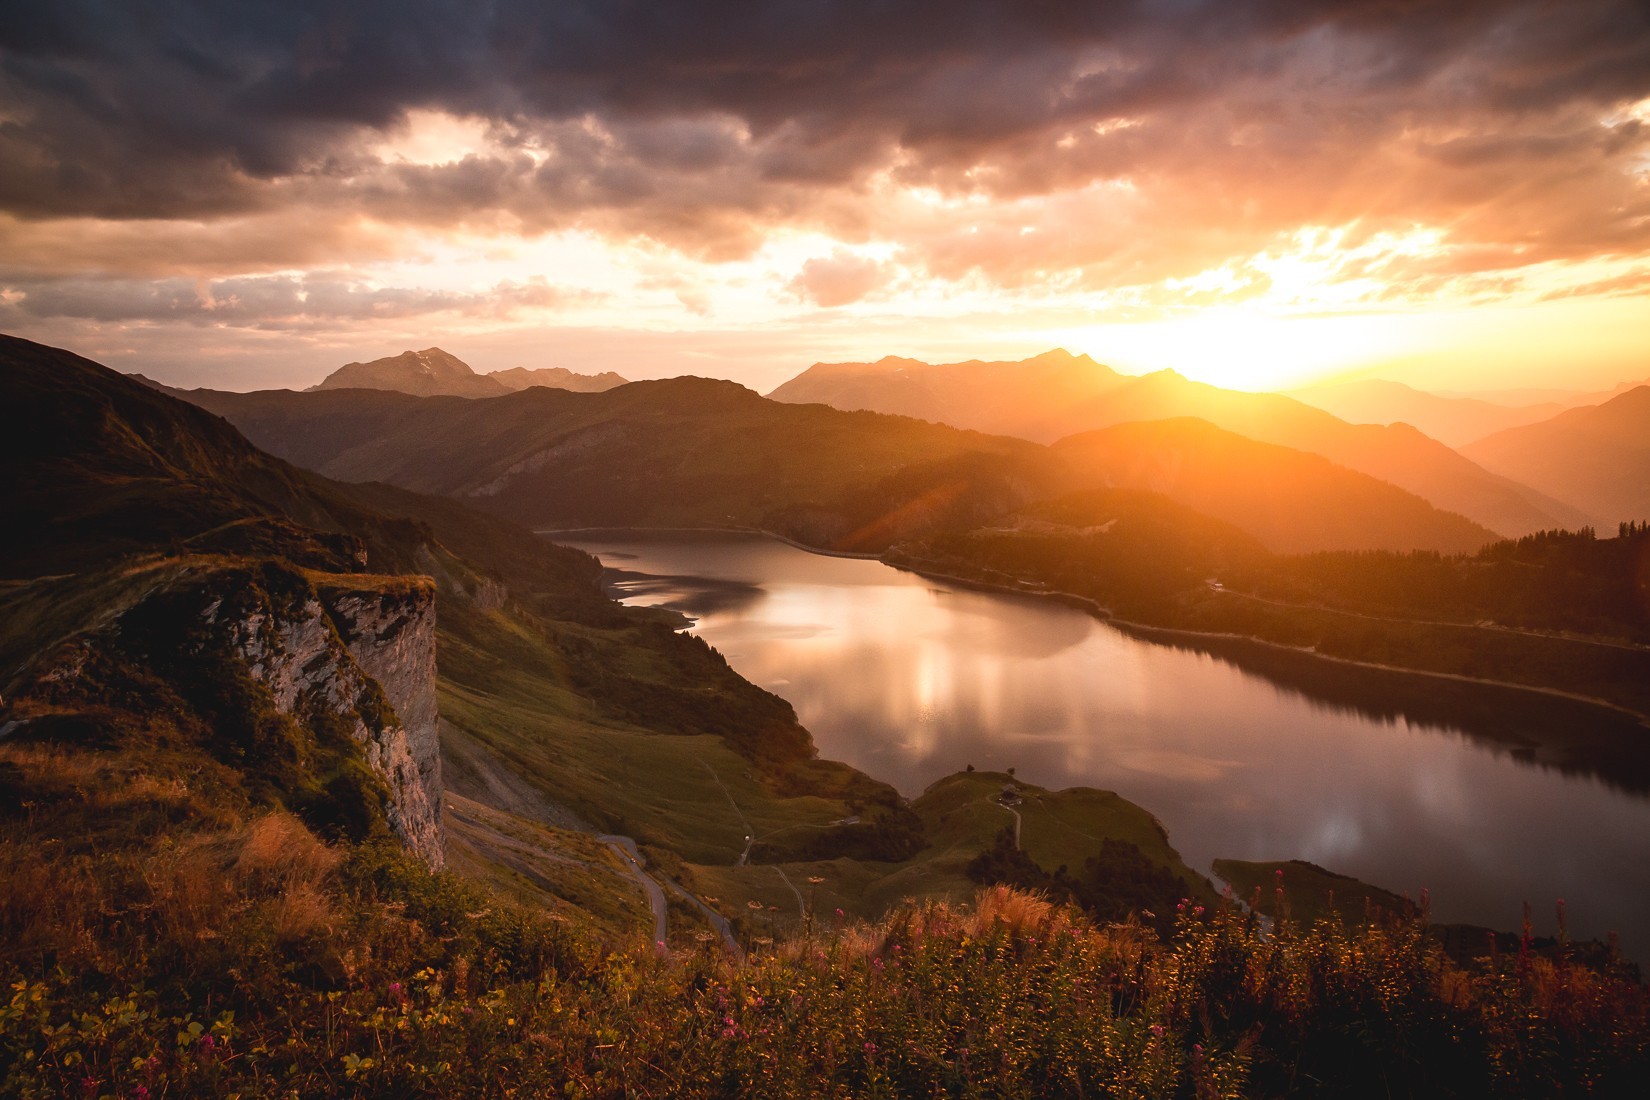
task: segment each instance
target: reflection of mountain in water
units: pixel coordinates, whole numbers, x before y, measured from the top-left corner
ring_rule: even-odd
[[[1650,730],[1628,712],[1532,689],[1473,682],[1346,663],[1242,638],[1199,637],[1132,625],[1124,632],[1181,650],[1209,655],[1246,673],[1262,676],[1285,692],[1299,696],[1317,709],[1393,724],[1402,719],[1410,725],[1433,727],[1436,733],[1456,733],[1515,760],[1557,770],[1565,775],[1592,776],[1615,788],[1638,795],[1650,794]]]

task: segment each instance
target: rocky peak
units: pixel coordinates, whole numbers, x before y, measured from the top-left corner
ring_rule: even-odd
[[[422,396],[448,395],[469,397],[494,396],[508,392],[510,388],[497,380],[477,374],[468,364],[436,346],[420,351],[409,350],[397,355],[367,362],[351,362],[335,371],[313,388],[317,390],[346,388],[392,390]]]

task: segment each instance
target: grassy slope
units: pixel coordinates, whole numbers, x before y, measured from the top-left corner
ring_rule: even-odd
[[[1158,491],[1206,515],[1248,530],[1275,553],[1294,553],[1317,550],[1428,549],[1469,552],[1497,539],[1494,532],[1459,515],[1439,510],[1412,493],[1307,452],[1255,441],[1198,419],[1184,418],[1122,425],[1065,438],[1054,449],[1092,483]]]
[[[995,801],[1006,783],[1014,783],[1021,795],[1022,845],[1034,861],[1051,870],[1063,865],[1077,868],[1110,837],[1138,845],[1149,859],[1173,870],[1186,883],[1187,895],[1208,901],[1214,895],[1209,883],[1183,863],[1154,816],[1112,792],[1083,788],[1054,791],[1019,783],[1001,772],[962,772],[936,781],[913,804],[924,825],[924,848],[911,859],[888,864],[838,859],[750,866],[694,865],[693,880],[730,918],[748,914],[751,927],[780,933],[795,926],[799,916],[795,886],[808,906],[824,923],[840,923],[834,912],[840,908],[848,918],[873,918],[911,898],[935,898],[966,902],[980,887],[965,874],[969,861],[987,847],[1014,818]],[[749,909],[752,900],[763,906],[760,911]]]
[[[743,525],[772,528],[839,549],[874,549],[938,516],[979,515],[1001,510],[1061,475],[1040,446],[901,418],[771,402],[728,381],[681,378],[632,384],[591,395],[539,388],[486,400],[433,398],[409,403],[400,395],[349,391],[333,394],[191,392],[188,398],[234,419],[255,442],[290,460],[345,480],[379,480],[423,492],[457,496],[529,525]]]

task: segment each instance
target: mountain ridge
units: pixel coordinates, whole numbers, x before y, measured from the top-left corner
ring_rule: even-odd
[[[1548,420],[1505,430],[1468,445],[1463,451],[1487,467],[1573,501],[1608,529],[1618,523],[1650,520],[1650,385],[1640,385],[1599,404],[1570,409]]]
[[[598,392],[625,383],[625,378],[613,372],[585,376],[561,367],[531,369],[520,366],[486,374],[478,373],[464,361],[436,346],[419,351],[413,350],[367,362],[350,362],[330,373],[307,392],[341,389],[366,389],[395,391],[421,396],[457,396],[470,398],[496,396],[537,385],[580,392]]]
[[[982,387],[974,387],[966,407],[951,404],[942,384],[955,365],[925,366],[916,372],[923,379],[924,393],[888,381],[889,372],[868,364],[850,378],[837,371],[828,393],[817,378],[804,384],[809,371],[771,392],[778,401],[824,400],[838,407],[852,406],[893,412],[892,390],[901,392],[898,412],[978,430],[1013,435],[1048,443],[1075,433],[1130,422],[1193,416],[1256,440],[1319,454],[1338,464],[1409,490],[1445,510],[1459,513],[1501,535],[1514,535],[1586,521],[1580,511],[1489,471],[1407,425],[1354,425],[1287,396],[1227,390],[1190,380],[1170,369],[1139,376],[1120,375],[1095,363],[1091,369],[1072,357],[1078,367],[1061,373],[1064,389],[1026,392],[1024,373],[1010,369],[1022,364],[998,364]]]

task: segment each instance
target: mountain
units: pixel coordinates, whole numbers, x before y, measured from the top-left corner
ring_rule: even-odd
[[[349,363],[330,374],[310,390],[363,389],[394,391],[420,396],[490,397],[537,386],[584,392],[597,392],[625,384],[625,378],[613,372],[585,376],[560,367],[532,369],[520,367],[479,375],[466,363],[442,349],[433,347],[422,351],[405,351],[399,355],[362,363]]]
[[[1496,538],[1493,532],[1456,514],[1441,511],[1420,498],[1390,484],[1340,467],[1317,455],[1254,441],[1195,418],[1129,423],[1065,438],[1054,447],[1085,483],[1159,493],[1195,511],[1246,531],[1275,553],[1299,553],[1322,550],[1408,550],[1422,547],[1447,552],[1473,552]]]
[[[817,547],[874,552],[936,531],[991,524],[1021,506],[1072,491],[1107,486],[1156,491],[1245,530],[1275,551],[1395,548],[1470,552],[1497,536],[1478,524],[1440,511],[1415,495],[1307,453],[1254,442],[1196,420],[1122,427],[1053,448],[901,417],[770,401],[729,382],[683,378],[635,383],[595,395],[538,389],[481,401],[360,391],[296,394],[286,391],[234,394],[197,391],[186,396],[231,419],[255,441],[290,460],[347,481],[380,481],[468,501],[531,526],[742,526],[771,530]]]
[[[982,521],[1054,487],[1062,475],[1043,447],[903,418],[773,402],[731,382],[690,377],[632,383],[596,394],[537,388],[482,401],[362,391],[225,393],[194,390],[188,398],[233,420],[256,443],[289,460],[343,480],[383,481],[417,491],[456,497],[531,526],[744,526],[772,530],[823,548],[874,551],[935,524]]]
[[[896,852],[912,821],[892,789],[842,765],[820,760],[789,704],[739,678],[715,652],[648,612],[623,609],[601,594],[598,562],[461,503],[382,485],[342,486],[260,451],[221,418],[65,351],[0,337],[0,401],[28,413],[0,445],[8,473],[0,497],[13,537],[0,542],[0,742],[93,753],[93,767],[207,770],[202,789],[234,796],[210,821],[282,808],[328,839],[354,842],[391,829],[434,866],[451,853],[466,875],[505,883],[540,907],[603,891],[586,882],[547,891],[539,865],[557,865],[560,842],[543,829],[590,821],[689,856],[737,852],[742,841],[708,809],[725,805],[724,790],[633,789],[637,774],[725,773],[748,811],[791,824],[855,816],[861,824],[832,832],[821,858],[842,854],[841,845]],[[294,397],[420,400],[397,394],[338,391]],[[547,851],[523,863],[522,829]],[[464,814],[442,823],[443,796]],[[696,797],[706,802],[683,818],[679,807]],[[617,893],[630,891],[628,872],[618,872]]]
[[[1286,395],[1352,423],[1390,424],[1403,422],[1455,449],[1498,431],[1550,418],[1563,410],[1565,405],[1552,401],[1511,406],[1473,398],[1439,396],[1392,381],[1371,379],[1294,389]]]
[[[498,380],[479,375],[463,361],[441,349],[433,347],[422,351],[406,351],[398,355],[364,363],[353,362],[340,367],[315,386],[313,390],[348,389],[390,390],[419,395],[448,395],[470,397],[495,396],[509,391],[510,387]]]
[[[1543,422],[1502,431],[1463,448],[1463,453],[1488,468],[1534,486],[1594,516],[1607,529],[1620,522],[1650,520],[1650,385],[1639,385],[1603,403],[1569,410]]]
[[[594,375],[582,375],[561,367],[533,369],[517,367],[505,370],[492,372],[482,377],[496,380],[512,391],[538,386],[581,392],[598,392],[626,384],[628,380],[614,372],[604,372]]]
[[[883,365],[887,363],[828,368],[803,386],[813,369],[772,392],[777,400],[829,400],[841,408],[853,403],[880,411],[894,411],[881,403],[898,389],[903,413],[987,432],[1013,434],[1047,443],[1071,434],[1129,422],[1195,417],[1256,440],[1322,455],[1332,462],[1405,488],[1442,509],[1459,513],[1499,534],[1512,535],[1585,522],[1586,517],[1567,506],[1486,470],[1408,425],[1354,425],[1286,396],[1220,389],[1166,370],[1139,377],[1120,376],[1087,360],[1057,352],[1020,364]],[[923,384],[902,389],[888,379],[899,370]],[[1041,384],[1051,374],[1065,386]],[[952,393],[950,378],[967,379]],[[838,393],[825,381],[842,383]]]
[[[793,403],[819,403],[846,410],[865,410],[912,417],[1047,443],[1076,429],[1065,427],[1071,417],[1081,420],[1103,395],[1128,379],[1087,356],[1056,349],[1023,361],[970,361],[937,365],[890,355],[873,363],[818,363],[767,394],[772,400]]]
[[[80,357],[11,337],[0,337],[0,401],[26,411],[0,452],[11,475],[0,495],[12,534],[0,554],[0,649],[7,736],[20,740],[193,757],[255,805],[285,807],[323,835],[360,840],[387,829],[433,867],[444,862],[435,672],[435,585],[410,569],[421,543],[415,526],[360,507],[312,476],[254,449],[226,422]]]

